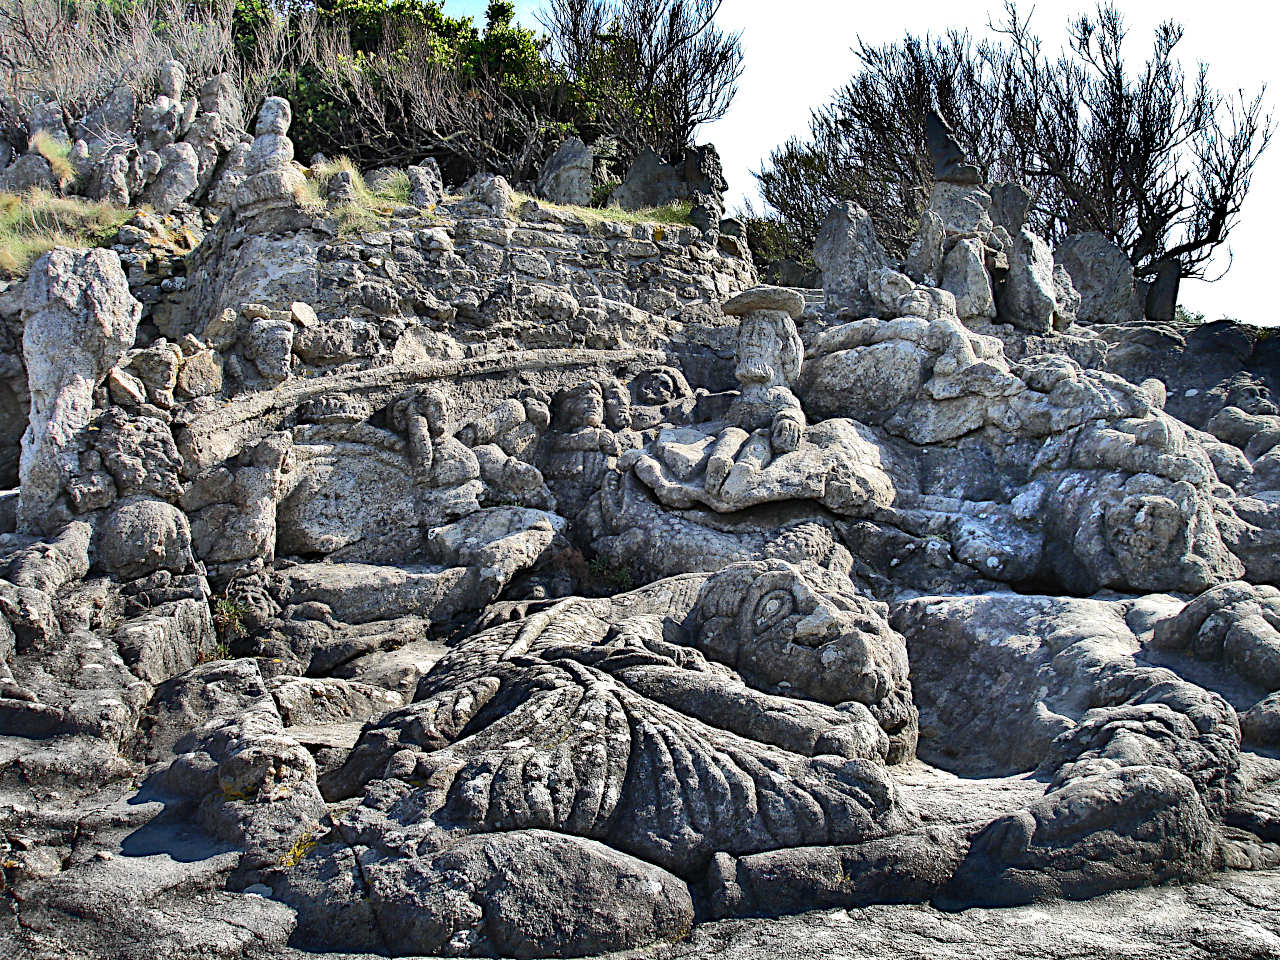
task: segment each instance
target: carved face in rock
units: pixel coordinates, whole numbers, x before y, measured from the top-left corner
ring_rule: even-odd
[[[421,416],[426,420],[429,433],[433,439],[440,439],[451,432],[452,423],[448,400],[442,392],[434,389],[429,389],[414,394],[405,396],[396,401],[392,408],[392,422],[394,427],[401,431],[407,430],[410,417]]]
[[[803,346],[793,321],[784,311],[754,311],[742,319],[738,334],[736,378],[747,388],[755,386],[782,386],[791,384],[799,375],[803,353]]]
[[[733,564],[711,578],[702,589],[694,615],[695,644],[707,655],[764,684],[832,704],[855,701],[871,706],[906,686],[907,662],[904,640],[892,631],[880,606],[854,593],[847,580],[815,566],[778,561]]]
[[[1157,563],[1174,549],[1185,522],[1182,512],[1174,501],[1167,497],[1155,495],[1136,495],[1127,497],[1119,504],[1107,511],[1106,516],[1109,543],[1118,558],[1135,560],[1143,564]]]
[[[678,370],[668,367],[657,367],[642,372],[632,381],[631,388],[634,400],[638,404],[648,406],[658,406],[691,394],[687,382]]]
[[[624,430],[630,428],[632,420],[631,401],[630,395],[624,386],[615,380],[608,383],[602,390],[602,394],[605,412],[605,421],[611,430]]]
[[[562,431],[603,426],[605,418],[605,405],[603,391],[600,385],[592,380],[558,393],[556,400],[557,426]]]

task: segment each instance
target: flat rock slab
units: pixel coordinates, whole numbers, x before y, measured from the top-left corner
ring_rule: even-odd
[[[1003,960],[1081,960],[1124,957],[1164,960],[1280,956],[1280,871],[1226,872],[1205,883],[1117,892],[1084,902],[1058,902],[1003,909],[971,909],[951,914],[923,905],[882,905],[859,909],[815,912],[781,919],[724,921],[697,926],[688,940],[655,948],[642,954],[655,960],[675,960],[713,956],[720,960],[800,960],[814,957],[847,958],[962,960],[983,956]]]
[[[768,286],[756,286],[741,292],[724,303],[722,308],[725,314],[731,316],[738,316],[759,310],[770,310],[786,312],[794,319],[799,317],[805,309],[805,297],[791,288]]]
[[[288,581],[292,602],[318,601],[328,605],[336,618],[346,623],[358,624],[410,615],[423,615],[429,618],[465,577],[466,569],[431,566],[400,567],[350,563],[299,564],[283,571]]]
[[[311,750],[328,748],[348,750],[355,746],[364,724],[360,722],[313,724],[301,724],[285,728],[285,734]]]

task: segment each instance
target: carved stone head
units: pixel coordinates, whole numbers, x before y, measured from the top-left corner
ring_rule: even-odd
[[[692,392],[682,372],[674,367],[660,366],[644,370],[633,379],[630,385],[633,399],[636,404],[647,406],[658,406],[683,397],[689,396]]]
[[[793,321],[784,313],[773,311],[757,311],[743,318],[739,331],[735,377],[744,385],[788,386],[799,377],[803,353],[803,347]]]
[[[592,381],[587,381],[579,385],[562,391],[555,396],[556,426],[562,431],[570,431],[587,427],[600,427],[605,423],[605,405],[603,391],[599,383]]]
[[[711,658],[730,665],[747,677],[772,686],[785,686],[806,696],[832,705],[852,701],[873,705],[906,686],[907,662],[904,641],[889,626],[882,606],[855,593],[848,579],[808,563],[795,565],[782,560],[736,562],[706,581],[692,615],[695,645]]]

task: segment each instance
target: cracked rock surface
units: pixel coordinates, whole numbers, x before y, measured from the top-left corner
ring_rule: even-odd
[[[189,112],[177,63],[140,115],[155,169],[115,171],[169,210],[127,224],[113,249],[51,252],[0,294],[0,473],[14,489],[0,493],[0,948],[6,958],[494,956],[764,957],[1280,957],[1280,352],[1252,327],[1135,322],[1131,280],[1094,236],[1053,250],[1022,226],[1017,189],[984,186],[953,156],[904,264],[890,260],[861,209],[839,205],[819,236],[826,291],[762,288],[734,227],[612,223],[519,199],[500,176],[446,189],[432,165],[410,168],[410,201],[361,234],[340,228],[340,197],[302,204],[285,100],[269,98],[248,136],[228,78],[208,83]]]

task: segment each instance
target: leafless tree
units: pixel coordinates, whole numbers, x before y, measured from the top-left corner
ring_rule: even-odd
[[[350,32],[342,22],[326,22],[306,12],[296,15],[291,28],[298,44],[295,67],[307,73],[310,94],[323,100],[327,121],[318,127],[326,139],[316,146],[334,152],[357,154],[361,164],[404,164],[431,155],[456,171],[493,170],[515,181],[530,177],[547,150],[546,120],[553,107],[547,100],[555,91],[530,91],[518,98],[487,77],[463,76],[453,65],[441,62],[420,32],[390,16],[384,22],[384,37],[377,56],[359,56],[352,47]]]
[[[78,120],[103,102],[120,84],[129,86],[142,96],[151,95],[161,64],[168,59],[181,60],[193,85],[236,65],[231,35],[231,0],[190,5],[171,0],[144,0],[120,6],[67,0],[5,0],[0,5],[0,126],[8,139],[21,146],[26,135],[28,114],[34,104],[57,100],[69,120]]]
[[[758,177],[763,195],[802,244],[810,244],[832,200],[853,199],[868,209],[888,246],[900,252],[909,241],[932,184],[923,128],[924,109],[934,104],[952,124],[962,145],[993,181],[1010,179],[1027,183],[1034,191],[1030,225],[1054,243],[1073,231],[1098,230],[1126,250],[1139,276],[1154,276],[1168,260],[1176,261],[1182,277],[1202,277],[1237,220],[1257,163],[1270,140],[1272,125],[1261,96],[1226,95],[1211,87],[1203,63],[1189,79],[1174,55],[1183,29],[1172,21],[1158,26],[1148,61],[1135,69],[1124,61],[1124,22],[1114,7],[1104,6],[1071,22],[1068,49],[1052,59],[1011,2],[1005,18],[981,44],[962,31],[875,47],[859,43],[860,70],[829,104],[814,112],[808,141],[791,140],[774,152]]]
[[[723,0],[551,0],[540,19],[550,41],[549,53],[554,63],[584,98],[584,113],[594,114],[596,131],[616,136],[624,157],[635,156],[647,145],[670,158],[689,145],[698,126],[722,117],[732,102],[743,67],[740,35],[719,30],[714,21]]]

